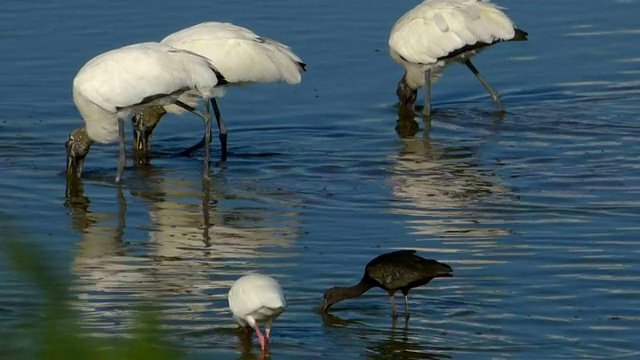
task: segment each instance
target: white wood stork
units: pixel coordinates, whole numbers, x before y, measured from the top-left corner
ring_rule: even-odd
[[[467,66],[489,92],[497,105],[499,111],[503,113],[503,106],[499,95],[480,74],[471,61],[471,57],[492,44],[508,41],[522,41],[527,40],[528,33],[514,27],[513,23],[499,7],[486,1],[470,0],[426,0],[403,15],[392,28],[389,39],[390,56],[406,70],[398,85],[397,94],[401,105],[414,111],[418,88],[425,86],[425,102],[423,114],[427,116],[431,114],[430,91],[431,83],[436,81],[451,62],[462,62]]]
[[[210,123],[210,117],[198,113],[195,109],[179,100],[179,96],[191,92],[207,101],[215,95],[215,87],[226,82],[208,59],[194,53],[158,43],[141,43],[112,50],[94,57],[80,69],[73,82],[73,100],[85,122],[85,126],[74,130],[69,135],[66,143],[67,157],[67,174],[80,176],[83,169],[85,158],[94,142],[107,143],[120,139],[120,151],[116,182],[121,181],[126,161],[124,143],[124,120],[130,113],[153,106],[175,104],[187,110],[199,114],[205,121]]]
[[[204,22],[171,34],[162,40],[163,44],[190,51],[207,57],[224,76],[228,83],[227,85],[241,86],[253,83],[268,83],[284,81],[290,84],[296,84],[300,83],[306,64],[284,44],[258,35],[246,28],[229,23],[211,22]],[[165,113],[167,109],[155,108],[136,113],[132,119],[135,131],[134,138],[134,149],[141,156],[147,157],[150,147],[149,139],[155,127]],[[218,123],[221,148],[221,161],[227,161],[227,133],[215,96],[210,99]],[[208,157],[209,151],[208,140],[211,136],[211,132],[206,132],[204,140],[183,152],[187,154],[205,145],[205,157]],[[210,104],[205,102],[206,110]]]

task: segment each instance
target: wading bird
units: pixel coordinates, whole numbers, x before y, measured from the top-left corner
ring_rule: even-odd
[[[389,39],[390,56],[406,70],[397,87],[397,94],[401,106],[414,110],[418,88],[425,86],[425,102],[423,114],[429,116],[431,112],[430,96],[431,92],[431,83],[436,81],[451,62],[463,62],[489,92],[500,112],[504,111],[499,95],[480,74],[469,58],[487,47],[496,43],[508,41],[526,41],[528,35],[525,31],[515,28],[513,23],[499,7],[488,2],[475,0],[426,0],[403,15],[392,28]]]
[[[228,294],[228,302],[234,318],[238,325],[244,328],[250,327],[254,329],[258,337],[262,351],[264,352],[269,343],[272,321],[280,315],[286,309],[286,302],[280,286],[277,281],[268,276],[257,274],[251,274],[242,277],[235,281]],[[258,322],[265,322],[265,335],[262,334],[258,326]]]
[[[268,83],[284,81],[290,84],[296,84],[300,83],[306,64],[285,45],[270,39],[258,35],[246,28],[228,23],[210,22],[205,22],[179,31],[168,36],[162,40],[163,44],[190,51],[198,54],[207,57],[224,76],[229,85],[241,86],[253,83]],[[157,124],[165,113],[163,109],[156,108],[134,114],[132,120],[134,128],[134,150],[143,156],[147,156],[150,148],[149,138]],[[211,97],[210,101],[218,124],[221,149],[221,161],[227,161],[227,132],[215,97]],[[182,153],[188,153],[198,149],[205,142],[205,153],[210,150],[206,139]],[[211,132],[206,132],[205,137],[211,138]],[[206,101],[205,106],[207,110],[209,105]]]
[[[67,159],[67,174],[80,176],[83,169],[85,158],[93,142],[108,143],[119,139],[120,149],[116,179],[116,183],[121,181],[126,161],[124,142],[124,120],[132,113],[149,107],[175,104],[184,109],[198,114],[206,123],[210,123],[210,116],[200,114],[191,106],[182,102],[178,98],[189,92],[207,101],[217,95],[215,86],[225,84],[224,77],[215,69],[208,59],[188,51],[178,49],[159,43],[141,43],[120,48],[103,53],[93,58],[80,69],[73,82],[73,100],[85,122],[85,126],[74,130],[69,135],[66,143]],[[209,171],[205,161],[205,177]]]
[[[408,299],[408,292],[413,288],[425,285],[437,277],[453,277],[453,270],[449,265],[430,259],[425,259],[415,254],[416,250],[401,250],[379,255],[366,265],[364,274],[359,283],[351,287],[334,287],[326,291],[323,298],[323,303],[320,311],[325,312],[333,305],[343,300],[359,296],[375,286],[384,289],[389,295],[392,307],[392,318],[397,318],[395,299],[395,292],[399,290],[403,293],[405,304],[405,316],[409,318]]]

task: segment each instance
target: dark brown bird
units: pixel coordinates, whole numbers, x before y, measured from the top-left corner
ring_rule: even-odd
[[[379,255],[366,265],[364,274],[359,283],[351,287],[333,287],[325,292],[320,312],[325,312],[333,305],[343,300],[359,296],[374,287],[382,288],[388,292],[392,306],[392,315],[394,319],[398,316],[395,303],[395,292],[399,290],[403,293],[405,305],[405,316],[409,318],[408,301],[408,293],[410,289],[427,284],[435,277],[453,277],[453,270],[449,265],[433,260],[423,258],[415,254],[416,250],[401,250]]]

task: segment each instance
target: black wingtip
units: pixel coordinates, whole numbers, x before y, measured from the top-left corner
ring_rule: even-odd
[[[215,68],[214,67],[210,67],[215,74],[217,78],[218,81],[216,86],[220,86],[225,85],[229,83],[223,75]]]
[[[302,62],[298,62],[298,66],[304,71],[306,72],[307,70],[307,64]]]
[[[528,34],[527,32],[517,28],[515,28],[515,34],[512,40],[513,41],[527,41],[528,39]]]

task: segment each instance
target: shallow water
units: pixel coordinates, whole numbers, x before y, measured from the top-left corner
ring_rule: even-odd
[[[433,120],[398,118],[394,91],[403,70],[388,57],[386,44],[389,28],[416,1],[303,3],[285,0],[253,4],[189,2],[179,5],[162,1],[153,9],[128,2],[42,3],[8,2],[0,15],[0,89],[0,189],[3,214],[45,249],[48,264],[68,275],[86,332],[100,337],[126,333],[131,313],[139,304],[161,299],[163,322],[176,346],[186,350],[190,358],[251,359],[259,356],[255,338],[252,345],[236,330],[225,300],[229,285],[242,274],[255,270],[276,276],[284,287],[289,307],[273,326],[272,359],[326,358],[409,359],[448,358],[634,358],[640,351],[637,341],[640,234],[640,57],[637,1],[499,2],[517,24],[531,34],[528,43],[499,44],[476,57],[475,65],[501,94],[508,113],[500,117],[486,91],[463,66],[452,65],[433,89]],[[229,130],[230,161],[223,167],[214,167],[210,183],[201,182],[202,153],[188,159],[174,155],[198,140],[202,130],[198,117],[167,117],[154,133],[152,165],[135,167],[129,162],[122,187],[114,184],[117,144],[92,147],[82,180],[66,189],[64,142],[69,131],[83,124],[71,100],[70,81],[84,62],[100,52],[129,43],[156,40],[173,31],[206,20],[232,21],[290,45],[309,66],[301,85],[271,84],[232,90],[219,102]],[[358,282],[367,261],[382,252],[408,247],[453,266],[456,277],[437,280],[410,293],[411,320],[392,323],[387,296],[380,289],[335,306],[329,317],[314,313],[326,288]],[[0,271],[0,327],[10,328],[24,317],[37,312],[37,302],[8,269]]]

